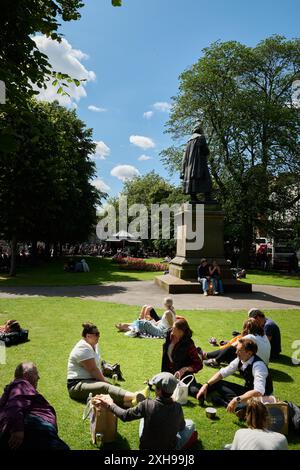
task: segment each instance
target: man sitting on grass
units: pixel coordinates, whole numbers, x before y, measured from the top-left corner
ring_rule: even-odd
[[[273,390],[272,381],[267,367],[263,361],[256,355],[257,351],[257,345],[253,340],[241,338],[238,342],[236,350],[237,358],[232,361],[227,367],[221,369],[208,380],[201,388],[196,397],[199,401],[206,397],[207,393],[218,391],[221,397],[212,397],[213,404],[226,406],[229,412],[238,412],[239,417],[244,417],[246,404],[248,399],[265,395],[271,395]],[[233,374],[238,370],[245,381],[245,385],[233,383],[221,380]]]
[[[171,374],[167,372],[163,372],[153,377],[149,382],[149,385],[155,385],[156,395],[156,400],[147,399],[139,403],[136,407],[126,410],[119,407],[113,402],[112,398],[106,395],[98,395],[92,399],[92,403],[96,406],[104,406],[110,410],[123,421],[130,421],[143,418],[140,424],[140,450],[177,450],[190,447],[197,440],[197,433],[193,421],[184,419],[182,408],[180,404],[174,401],[171,397],[177,385],[177,379]]]
[[[57,428],[56,414],[54,409],[36,389],[39,378],[37,367],[31,362],[23,362],[16,367],[14,380],[10,384],[6,386],[3,394],[0,400],[0,450],[16,449],[27,450],[67,450],[70,448],[58,437]]]

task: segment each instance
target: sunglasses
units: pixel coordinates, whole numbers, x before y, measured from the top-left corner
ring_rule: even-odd
[[[98,337],[100,336],[100,332],[93,332],[95,333],[91,333],[89,334],[94,335]]]

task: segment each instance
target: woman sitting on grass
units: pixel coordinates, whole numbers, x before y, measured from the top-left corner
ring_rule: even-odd
[[[243,332],[235,337],[219,349],[211,352],[202,352],[205,365],[212,367],[218,367],[222,363],[229,363],[236,358],[236,348],[237,342],[240,338],[251,339],[256,343],[258,348],[257,355],[263,360],[266,365],[269,363],[271,347],[270,343],[262,328],[254,318],[250,318],[245,321],[243,325]]]
[[[248,429],[239,429],[235,434],[233,443],[225,446],[225,449],[230,450],[288,450],[288,443],[286,437],[282,434],[270,431],[267,430],[268,414],[266,406],[262,403],[260,399],[255,397],[248,400],[246,415],[246,420]]]
[[[115,325],[118,330],[121,331],[129,332],[128,336],[135,336],[139,333],[146,334],[153,336],[165,336],[167,332],[172,326],[176,318],[175,310],[174,310],[172,298],[168,297],[164,299],[164,305],[166,309],[161,319],[157,320],[157,321],[151,318],[150,312],[152,312],[153,308],[149,306],[144,306],[140,315],[140,318],[136,320],[132,323],[119,323]],[[145,318],[141,318],[142,314]]]
[[[119,406],[127,408],[136,404],[146,398],[140,393],[133,393],[116,386],[110,384],[104,376],[101,370],[101,362],[98,350],[98,344],[100,333],[96,325],[88,322],[83,324],[82,338],[71,351],[68,361],[67,382],[67,386],[70,397],[75,400],[85,402],[90,394],[94,395],[99,394],[109,394]]]
[[[181,379],[187,375],[194,374],[201,370],[203,366],[202,360],[192,339],[192,332],[187,322],[183,317],[174,322],[171,330],[167,334],[166,340],[163,346],[162,366],[161,369],[162,372],[168,372],[174,374],[176,378]],[[200,386],[194,378],[189,387],[189,393],[191,396],[195,396],[199,390]]]

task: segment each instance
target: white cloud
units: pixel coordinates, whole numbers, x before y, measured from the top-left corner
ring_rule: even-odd
[[[137,159],[140,161],[146,161],[151,159],[153,158],[149,156],[142,154],[144,155],[142,155]]]
[[[94,105],[90,105],[89,107],[88,105],[88,109],[91,111],[96,112],[103,112],[107,111],[107,109],[98,107]]]
[[[133,135],[131,135],[129,139],[130,143],[145,150],[146,149],[155,147],[155,143],[154,142],[151,138],[143,136]]]
[[[96,160],[105,160],[108,155],[109,157],[110,153],[110,148],[102,141],[95,141],[96,147],[95,154],[92,155],[92,158]]]
[[[83,52],[72,48],[72,46],[64,37],[60,43],[49,38],[44,35],[38,35],[33,38],[36,43],[39,50],[47,55],[50,63],[54,71],[68,74],[71,77],[80,80],[85,79],[86,81],[81,83],[78,87],[72,83],[64,90],[71,96],[63,96],[57,93],[57,85],[55,88],[51,83],[52,79],[45,90],[36,88],[39,92],[37,98],[41,100],[52,101],[57,100],[62,106],[71,106],[82,98],[87,96],[86,89],[85,89],[87,82],[95,80],[96,76],[94,72],[87,70],[81,62],[83,60],[89,57]]]
[[[158,111],[165,112],[169,112],[171,110],[172,106],[172,105],[166,102],[157,102],[153,104],[153,108]]]
[[[133,179],[135,177],[140,175],[139,171],[134,166],[128,165],[118,165],[111,170],[111,175],[114,176],[120,180],[124,182],[124,181]]]
[[[107,192],[111,189],[102,179],[93,180],[91,184],[97,188],[99,190],[103,192]]]
[[[143,117],[146,119],[150,119],[153,115],[154,114],[153,111],[148,111],[143,113]]]

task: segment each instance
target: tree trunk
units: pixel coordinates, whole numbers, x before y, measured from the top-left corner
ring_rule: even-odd
[[[37,263],[37,240],[32,240],[31,242],[32,246],[31,253],[31,265],[35,266]]]
[[[50,259],[50,244],[49,242],[45,242],[45,250],[44,255],[46,260]]]
[[[244,232],[244,235],[242,239],[241,246],[241,250],[239,258],[239,267],[246,268],[248,268],[250,263],[250,251],[253,240],[252,234],[253,232],[253,228],[252,226],[248,226],[248,230]]]
[[[14,277],[16,276],[17,258],[17,236],[13,234],[10,245],[11,247],[11,254],[9,277]]]

